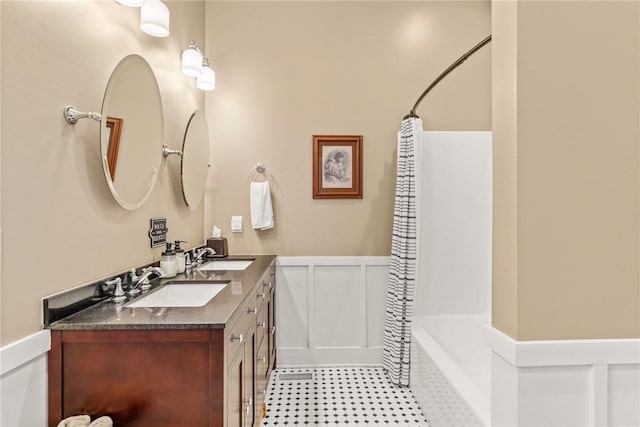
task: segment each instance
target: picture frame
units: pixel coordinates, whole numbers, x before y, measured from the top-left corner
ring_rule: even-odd
[[[313,199],[363,199],[362,172],[363,168],[362,155],[363,135],[313,135]]]
[[[106,124],[106,128],[109,136],[109,140],[107,152],[107,162],[112,182],[115,178],[116,167],[117,163],[119,148],[121,132],[123,119],[111,117],[107,117]]]

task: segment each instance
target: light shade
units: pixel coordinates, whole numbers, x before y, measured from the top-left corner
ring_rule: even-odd
[[[211,91],[215,89],[215,73],[211,67],[210,67],[207,59],[205,59],[202,68],[202,74],[197,78],[196,83],[197,88],[206,91]]]
[[[197,48],[194,41],[189,43],[189,47],[182,52],[181,59],[181,69],[182,73],[188,76],[193,77],[198,77],[202,74],[203,62],[203,57],[201,53]]]
[[[169,10],[163,2],[159,0],[145,0],[140,10],[140,29],[144,32],[152,36],[159,37],[167,37],[169,34],[169,27],[170,15]]]
[[[143,5],[144,1],[145,0],[114,0],[118,3],[125,6],[137,7],[141,7]]]

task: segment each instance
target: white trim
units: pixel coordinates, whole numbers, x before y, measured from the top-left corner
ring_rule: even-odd
[[[453,360],[428,333],[423,329],[414,329],[412,332],[412,349],[414,344],[420,347],[416,350],[425,352],[427,357],[429,357],[447,379],[469,407],[483,423],[486,427],[490,425],[491,415],[489,398],[482,393]]]
[[[603,426],[608,425],[608,414],[607,410],[608,402],[608,366],[604,364],[592,365],[589,377],[589,395],[591,399],[590,406],[590,424],[596,426]]]
[[[277,256],[276,266],[313,266],[318,265],[333,266],[356,265],[377,265],[388,266],[390,258],[389,256],[365,256],[361,257],[355,256],[327,256],[295,257],[285,257]]]
[[[47,353],[51,347],[51,338],[49,330],[43,330],[0,348],[0,375],[4,375],[20,366],[25,364]]]
[[[277,361],[278,367],[321,366],[360,365],[369,365],[382,366],[382,348],[363,348],[338,347],[334,348],[277,348]]]
[[[361,327],[361,346],[366,348],[369,347],[368,337],[367,306],[367,300],[366,279],[367,269],[368,265],[360,265],[360,275],[359,279],[360,281],[358,289],[359,295],[359,301],[363,301],[359,306],[361,319],[363,319]]]
[[[314,301],[315,289],[315,284],[314,275],[315,277],[314,265],[310,264],[307,268],[307,282],[308,286],[307,301],[307,307],[308,311],[307,316],[307,329],[306,333],[307,341],[307,346],[312,349],[315,345],[315,335],[314,330],[312,326],[315,322],[315,305]],[[277,307],[281,307],[283,306],[277,303]],[[297,264],[300,265],[305,265],[303,264]]]
[[[629,370],[631,377],[640,375],[640,339],[608,339],[517,341],[491,326],[486,325],[484,332],[485,343],[493,350],[492,365],[492,426],[544,425],[549,426],[582,425],[589,426],[624,425],[640,425],[640,409],[637,405],[640,394],[640,385],[632,380],[620,382],[615,373],[619,369]],[[505,406],[513,410],[504,410]]]
[[[640,364],[640,338],[628,339],[606,339],[517,341],[492,326],[486,325],[484,335],[485,343],[497,354],[516,367],[555,366],[613,364]]]

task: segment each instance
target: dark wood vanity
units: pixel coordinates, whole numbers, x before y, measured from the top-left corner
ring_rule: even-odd
[[[140,310],[124,313],[125,307],[117,319],[100,325],[96,320],[95,328],[80,318],[52,324],[49,364],[49,426],[54,427],[65,417],[88,413],[92,418],[108,414],[117,426],[145,427],[170,426],[250,427],[259,425],[270,373],[275,366],[276,351],[275,336],[275,257],[266,257],[248,274],[231,278],[227,295],[221,295],[218,303],[231,313],[225,322],[207,325],[200,319],[179,322],[166,311]],[[112,304],[101,307],[92,307],[94,318],[104,311],[114,310]],[[218,310],[213,305],[196,312],[196,317]],[[182,308],[178,316],[187,318],[189,308]],[[135,317],[150,318],[147,328],[143,320],[131,321]],[[216,304],[217,295],[208,305]],[[235,309],[229,309],[229,305],[236,302]]]

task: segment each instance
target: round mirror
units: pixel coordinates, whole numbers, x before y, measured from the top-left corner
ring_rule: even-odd
[[[208,173],[209,149],[208,129],[205,117],[202,111],[196,110],[189,120],[185,134],[182,151],[183,151],[181,167],[182,189],[185,202],[192,211],[199,205],[203,197]]]
[[[155,76],[150,66],[141,56],[133,54],[125,57],[114,69],[107,86],[102,107],[101,138],[101,151],[104,174],[111,193],[119,205],[128,210],[133,210],[141,206],[149,197],[157,180],[162,160],[162,143],[163,115],[161,97]]]

